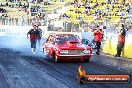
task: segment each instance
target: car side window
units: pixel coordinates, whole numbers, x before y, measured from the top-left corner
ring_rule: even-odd
[[[48,40],[48,43],[53,43],[54,41],[54,37],[51,35]]]
[[[61,36],[57,36],[55,39],[55,43],[60,44],[64,43],[66,41],[65,37]]]

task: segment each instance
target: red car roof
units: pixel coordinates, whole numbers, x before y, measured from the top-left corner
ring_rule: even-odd
[[[60,36],[71,35],[76,35],[74,34],[49,34],[52,35]]]

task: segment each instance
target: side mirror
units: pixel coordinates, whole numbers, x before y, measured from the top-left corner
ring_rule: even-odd
[[[48,38],[46,41],[46,44],[49,40]]]

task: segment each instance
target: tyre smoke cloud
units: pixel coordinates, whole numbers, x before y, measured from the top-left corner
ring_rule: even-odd
[[[31,49],[30,46],[30,39],[27,39],[24,35],[23,37],[21,36],[0,36],[0,48],[6,48],[10,49],[14,51],[21,52],[23,54],[28,55],[32,55]],[[44,56],[44,55],[41,50],[42,48],[41,46],[41,49],[38,49],[38,44],[37,42],[36,53],[37,55]],[[41,44],[46,41],[45,40],[45,39],[42,39]]]

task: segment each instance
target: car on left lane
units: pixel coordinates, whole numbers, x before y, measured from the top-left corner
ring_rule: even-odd
[[[92,48],[90,46],[82,44],[81,40],[78,35],[72,34],[50,34],[46,41],[46,42],[43,43],[43,52],[46,53],[46,54],[54,59],[54,61],[58,62],[58,61],[62,60],[66,60],[70,61],[79,60],[88,62],[92,54]]]

